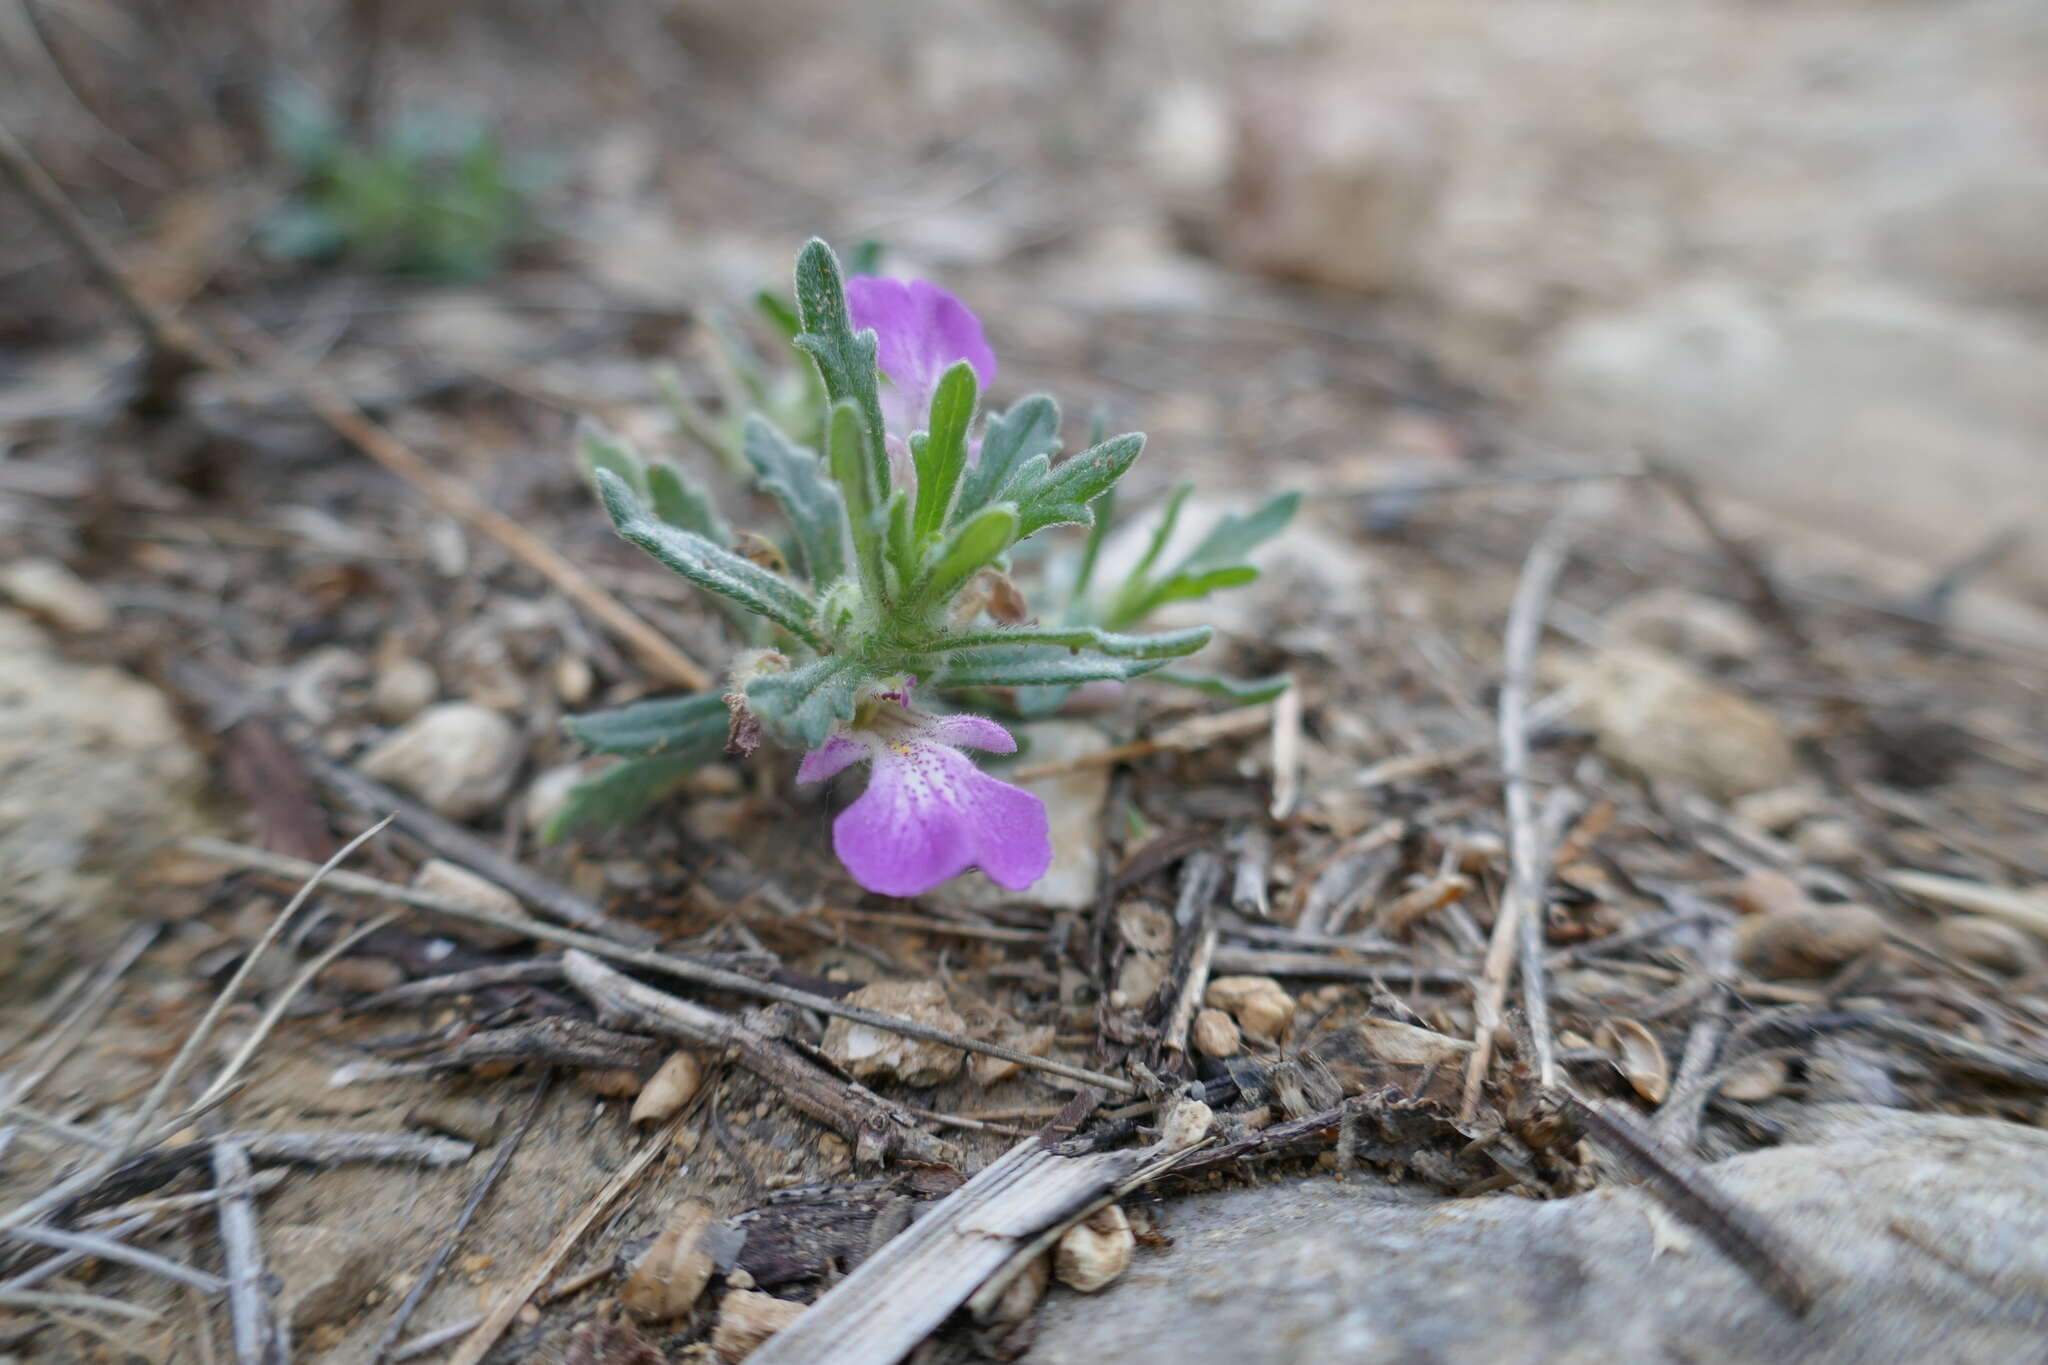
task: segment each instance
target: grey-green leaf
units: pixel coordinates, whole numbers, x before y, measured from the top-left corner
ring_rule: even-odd
[[[620,535],[650,553],[664,565],[705,590],[730,599],[755,614],[768,619],[815,648],[822,645],[816,630],[818,606],[794,584],[698,535],[651,517],[623,480],[603,469],[595,473],[603,500]]]
[[[777,428],[759,416],[751,416],[745,428],[744,452],[762,488],[778,501],[795,530],[807,575],[814,586],[823,588],[843,575],[846,568],[846,512],[840,490],[826,477],[816,453],[790,442]]]
[[[595,481],[596,471],[602,469],[621,479],[641,498],[648,497],[646,465],[639,453],[604,425],[586,417],[579,425],[577,442],[586,474]]]
[[[1276,495],[1246,516],[1232,514],[1222,517],[1180,565],[1180,571],[1188,572],[1239,564],[1253,550],[1282,531],[1288,525],[1298,508],[1301,498],[1297,490]]]
[[[837,258],[822,240],[813,238],[800,252],[796,273],[797,308],[804,328],[794,343],[814,358],[831,402],[853,401],[861,420],[863,444],[871,478],[870,496],[878,504],[887,493],[890,479],[883,442],[883,420],[879,404],[875,337],[872,331],[853,333],[844,294],[843,278]]]
[[[687,750],[628,760],[573,788],[561,809],[549,820],[542,833],[543,842],[554,843],[579,828],[609,828],[628,822],[669,794],[683,778],[718,755],[723,741],[722,733]]]
[[[1053,399],[1041,394],[1024,398],[1003,413],[989,417],[978,462],[966,473],[951,518],[956,524],[999,497],[1017,470],[1036,455],[1049,458],[1058,448],[1059,409]]]
[[[1248,680],[1185,673],[1176,670],[1163,669],[1152,675],[1154,680],[1197,691],[1207,695],[1240,704],[1256,704],[1272,700],[1287,690],[1291,683],[1290,676],[1283,674]]]
[[[912,593],[917,603],[926,606],[948,602],[975,573],[993,563],[1017,539],[1018,512],[1012,504],[1003,503],[983,509],[969,520],[955,527],[928,557],[929,566]]]
[[[1213,627],[1201,626],[1147,635],[1118,634],[1092,626],[1003,628],[958,634],[933,643],[932,649],[959,650],[994,649],[1042,646],[1087,649],[1119,659],[1169,659],[1182,657],[1202,649],[1213,637]]]
[[[967,462],[969,432],[979,395],[975,371],[964,359],[947,370],[933,394],[926,439],[916,451],[917,491],[912,528],[920,545],[943,528]]]
[[[1100,680],[1127,680],[1159,669],[1165,661],[1156,659],[1119,659],[1096,655],[1075,655],[1063,650],[1019,649],[969,652],[953,658],[935,676],[932,683],[939,688],[1065,686]]]
[[[729,714],[721,693],[714,691],[692,695],[648,700],[609,710],[565,718],[562,723],[568,734],[594,752],[643,757],[678,751],[710,738],[723,739],[728,729]]]
[[[656,462],[647,468],[646,479],[649,500],[656,515],[663,521],[703,537],[718,545],[730,544],[732,538],[731,528],[724,520],[708,490],[691,480],[673,466]]]
[[[832,655],[783,673],[761,675],[747,685],[748,706],[773,738],[792,747],[814,748],[824,743],[835,725],[852,717],[859,688],[872,677],[855,659],[846,655]]]
[[[1091,504],[1124,476],[1144,446],[1143,434],[1130,433],[1102,442],[1055,467],[1029,491],[1015,495],[1019,506],[1019,540],[1047,527],[1062,524],[1085,524],[1091,516]]]

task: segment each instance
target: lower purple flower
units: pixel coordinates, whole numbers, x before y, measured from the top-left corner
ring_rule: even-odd
[[[1047,872],[1052,856],[1048,816],[1040,798],[981,772],[960,750],[964,746],[999,753],[1015,752],[1015,739],[997,723],[974,715],[928,716],[887,700],[805,757],[796,776],[800,784],[824,780],[863,759],[873,764],[868,790],[837,817],[834,826],[834,850],[857,881],[870,891],[895,896],[917,896],[975,865],[1008,890],[1024,890]]]

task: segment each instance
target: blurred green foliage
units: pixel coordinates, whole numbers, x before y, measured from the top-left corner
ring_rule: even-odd
[[[271,139],[296,176],[295,190],[262,227],[261,242],[268,254],[290,261],[343,260],[360,267],[453,280],[475,280],[494,274],[509,249],[530,237],[532,225],[531,202],[544,180],[532,164],[510,156],[489,129],[453,116],[414,110],[394,119],[388,131],[370,145],[355,140],[332,109],[305,93],[288,93],[271,101]]]

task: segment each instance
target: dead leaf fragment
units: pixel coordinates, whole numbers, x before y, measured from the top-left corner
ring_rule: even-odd
[[[687,1051],[677,1051],[665,1060],[641,1090],[630,1112],[629,1121],[634,1124],[664,1121],[679,1111],[694,1098],[702,1082],[702,1067],[695,1055]]]
[[[1618,1054],[1620,1069],[1638,1095],[1650,1104],[1661,1104],[1669,1092],[1670,1076],[1669,1063],[1654,1035],[1640,1022],[1627,1018],[1613,1018],[1602,1023],[1596,1033],[1596,1045]]]
[[[672,1213],[659,1236],[633,1268],[621,1292],[621,1302],[630,1313],[653,1320],[671,1320],[688,1312],[706,1287],[714,1268],[713,1258],[701,1248],[702,1237],[716,1219],[709,1205],[693,1199],[682,1201]]]
[[[807,1305],[795,1301],[780,1299],[763,1292],[743,1289],[728,1292],[721,1302],[711,1344],[725,1362],[742,1361],[762,1344],[792,1323],[806,1311]]]

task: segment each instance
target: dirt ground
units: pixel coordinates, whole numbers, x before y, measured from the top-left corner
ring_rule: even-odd
[[[75,203],[133,287],[228,357],[141,405],[137,335],[64,238],[0,201],[0,559],[69,571],[59,590],[7,589],[48,648],[51,687],[111,665],[167,697],[201,775],[135,817],[119,860],[50,895],[0,887],[0,1210],[19,1208],[104,1151],[299,883],[177,841],[195,832],[318,863],[376,815],[322,775],[353,766],[403,719],[389,698],[404,667],[425,664],[426,700],[477,702],[510,722],[515,778],[463,827],[499,859],[591,903],[675,952],[736,955],[836,999],[857,983],[939,982],[961,1029],[995,1042],[1037,1029],[1048,1057],[1128,1079],[1195,1074],[1198,1058],[1161,1063],[1163,1009],[1187,970],[1188,923],[1173,924],[1201,858],[1271,909],[1214,890],[1217,975],[1272,977],[1285,989],[1281,1035],[1242,1054],[1276,1074],[1317,1056],[1336,1097],[1232,1101],[1241,1133],[1379,1095],[1429,1115],[1431,1138],[1357,1159],[1398,1179],[1547,1198],[1613,1178],[1588,1148],[1530,1138],[1535,1059],[1525,980],[1489,1022],[1487,963],[1513,861],[1498,738],[1504,633],[1528,555],[1549,532],[1565,547],[1531,674],[1531,780],[1552,870],[1540,897],[1551,1048],[1567,1081],[1704,1158],[1771,1144],[1786,1107],[1846,1099],[2036,1123],[2048,1088],[2048,689],[2030,646],[1861,581],[1777,571],[1785,545],[1748,537],[1744,512],[1624,454],[1559,451],[1526,423],[1516,396],[1437,351],[1413,301],[1277,279],[1238,265],[1135,169],[1127,79],[1173,43],[1142,7],[44,6],[44,31],[6,32],[38,94],[0,98],[3,122]],[[686,435],[661,399],[656,367],[715,402],[709,322],[785,277],[801,242],[884,241],[894,267],[931,272],[985,319],[1003,368],[996,393],[1054,395],[1150,439],[1126,505],[1155,508],[1176,481],[1211,516],[1286,487],[1309,495],[1294,529],[1267,551],[1260,581],[1170,620],[1222,628],[1207,662],[1248,676],[1290,672],[1299,704],[1186,730],[1222,704],[1139,687],[1087,723],[1106,745],[1166,736],[1161,751],[1041,779],[1087,835],[1063,853],[1093,879],[1079,904],[1004,897],[972,878],[914,904],[863,895],[831,861],[827,826],[845,792],[797,791],[784,756],[697,775],[654,815],[604,836],[543,845],[532,820],[543,777],[578,759],[560,718],[668,689],[605,624],[474,519],[438,506],[310,410],[298,375],[312,369],[443,476],[562,553],[589,582],[715,669],[720,617],[617,540],[573,456],[573,426],[597,416],[721,486],[737,522],[763,514]],[[320,890],[266,955],[200,1055],[201,1083],[288,997],[240,1086],[163,1152],[229,1133],[412,1134],[398,1160],[281,1163],[254,1203],[299,1359],[372,1360],[404,1297],[446,1246],[404,1343],[549,1290],[506,1323],[490,1360],[720,1359],[710,1342],[722,1298],[746,1288],[729,1256],[703,1300],[674,1316],[628,1316],[626,1272],[685,1199],[725,1217],[801,1204],[918,1209],[1060,1113],[1076,1083],[1034,1070],[877,1084],[950,1150],[856,1171],[853,1152],[781,1090],[718,1052],[673,1126],[629,1119],[634,1093],[672,1046],[618,1064],[500,1060],[342,1083],[368,1064],[428,1062],[491,1032],[595,1013],[559,974],[365,1011],[363,1001],[404,981],[534,961],[552,948],[527,937],[451,937],[416,910],[287,996],[293,969],[392,907],[375,897]],[[457,284],[256,249],[289,170],[264,146],[264,86],[292,76],[347,104],[365,127],[425,104],[489,118],[513,150],[547,163],[531,232],[487,276]],[[40,1287],[92,1299],[0,1309],[0,1359],[208,1362],[237,1356],[226,1298],[89,1258]],[[1196,1187],[1338,1165],[1347,1118],[1198,1176],[1170,1177],[1129,1201],[1164,1256],[1174,1198]],[[1464,1050],[1455,1066],[1369,1056],[1352,1071],[1316,1048],[1394,1024],[1498,1050],[1476,1116],[1458,1116]],[[208,1166],[125,1172],[58,1212],[64,1227],[122,1201],[206,1191]],[[136,1242],[209,1273],[224,1273],[211,1205],[159,1219]],[[347,865],[394,885],[436,854],[434,829],[401,821]],[[976,1325],[956,1318],[918,1359],[1017,1358],[1029,1321]],[[873,1211],[820,1264],[762,1289],[804,1303],[883,1243]],[[1527,1145],[1527,1161],[1481,1175],[1431,1155],[1482,1130]],[[147,947],[98,996],[80,971],[104,965],[145,924]],[[32,1269],[49,1247],[0,1245],[0,1281]],[[511,1152],[465,1230],[451,1231],[493,1160]],[[662,982],[733,1016],[760,1002]],[[467,1141],[466,1160],[427,1164],[429,1139]],[[598,1205],[599,1192],[656,1143],[643,1173]],[[815,1014],[775,1024],[809,1045],[826,1022]]]

